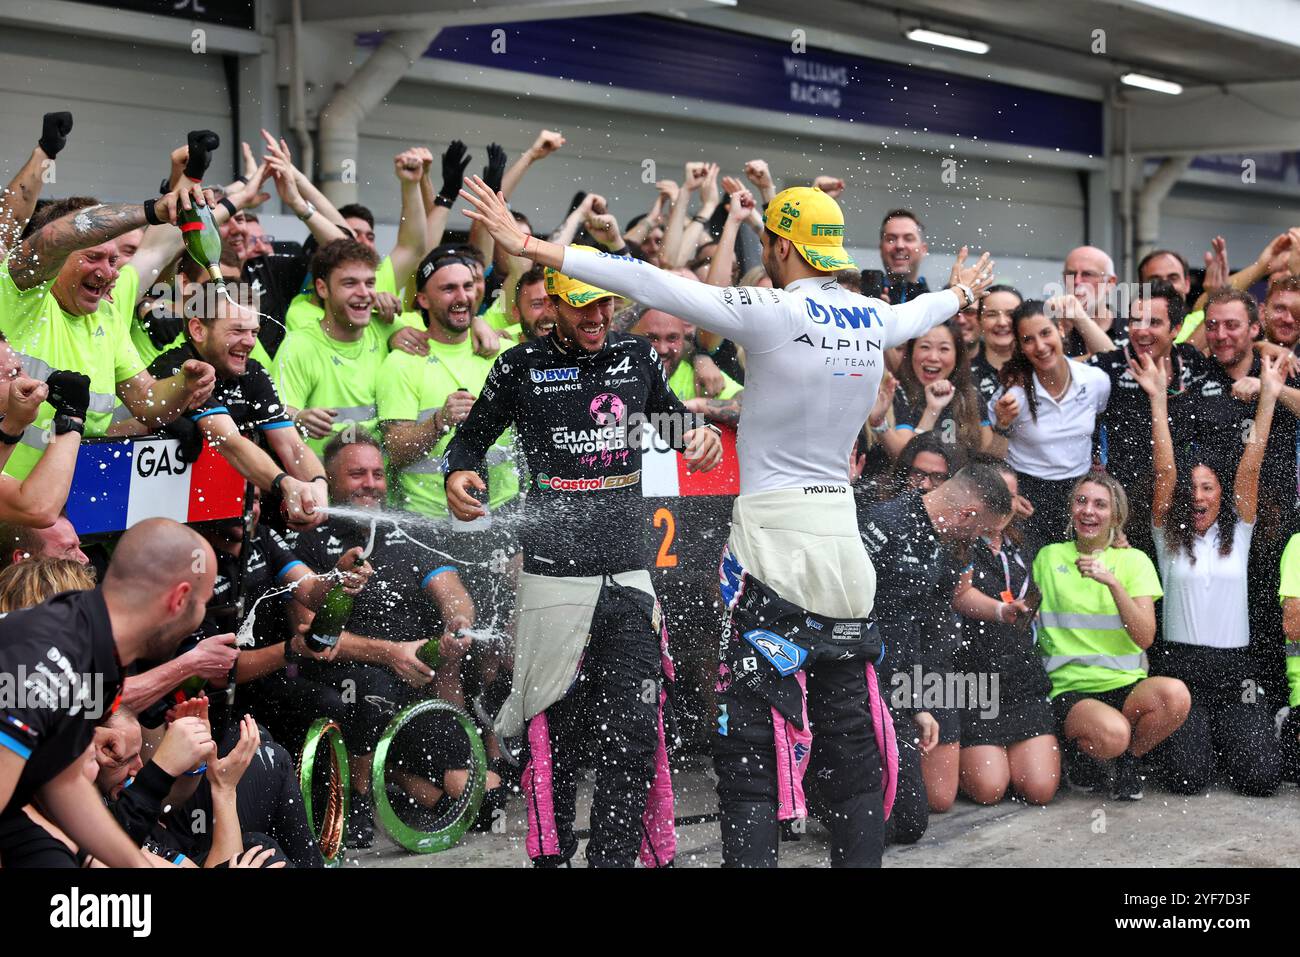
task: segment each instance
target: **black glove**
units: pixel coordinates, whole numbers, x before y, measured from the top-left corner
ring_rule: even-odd
[[[196,461],[202,450],[204,441],[203,434],[197,423],[190,419],[188,415],[184,414],[164,426],[162,431],[168,436],[177,440],[179,444],[178,456],[184,463],[192,463]]]
[[[47,402],[53,406],[57,415],[62,414],[85,420],[90,400],[90,378],[86,375],[70,371],[56,370],[50,374],[46,382],[48,389]]]
[[[461,140],[453,140],[446,151],[442,155],[442,166],[443,182],[439,195],[454,201],[458,196],[463,184],[464,174],[469,162],[469,157],[466,146]]]
[[[489,188],[495,194],[501,190],[502,182],[507,163],[507,154],[499,144],[493,143],[488,148],[488,164],[484,168],[482,177]]]
[[[54,159],[66,144],[66,138],[73,125],[73,118],[71,112],[64,111],[58,112],[46,113],[43,118],[43,126],[42,135],[38,142],[39,147],[50,159]]]
[[[220,146],[220,138],[215,132],[208,130],[196,130],[189,133],[187,138],[188,150],[188,161],[184,171],[185,176],[197,182],[201,181],[209,166],[211,158],[209,154]]]

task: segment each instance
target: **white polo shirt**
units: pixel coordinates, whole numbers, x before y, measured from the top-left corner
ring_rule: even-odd
[[[1062,480],[1080,477],[1090,469],[1092,462],[1092,441],[1098,417],[1106,409],[1112,383],[1104,371],[1070,359],[1071,382],[1066,392],[1059,401],[1053,399],[1034,373],[1034,384],[1037,395],[1037,422],[1031,416],[1025,391],[1020,385],[1001,391],[988,404],[989,420],[996,422],[995,404],[1004,392],[1010,392],[1019,402],[1020,412],[1009,428],[1007,462],[1019,472],[1044,480]]]
[[[1165,589],[1163,613],[1165,641],[1220,648],[1240,648],[1248,646],[1250,635],[1247,590],[1248,561],[1254,525],[1238,521],[1234,531],[1232,551],[1226,556],[1219,555],[1221,525],[1217,522],[1202,536],[1195,536],[1193,543],[1194,565],[1183,549],[1172,555],[1167,549],[1163,529],[1152,527],[1161,579]]]

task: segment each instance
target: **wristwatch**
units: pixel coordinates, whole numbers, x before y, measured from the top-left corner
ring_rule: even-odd
[[[59,435],[74,431],[84,436],[85,432],[84,421],[65,414],[59,414],[54,417],[53,422],[54,434]]]
[[[317,210],[313,202],[308,201],[305,210],[297,217],[304,223],[309,221],[314,216]]]
[[[22,432],[16,435],[12,435],[0,428],[0,443],[7,445],[15,445],[19,443],[23,436]],[[3,420],[0,420],[1,425]]]

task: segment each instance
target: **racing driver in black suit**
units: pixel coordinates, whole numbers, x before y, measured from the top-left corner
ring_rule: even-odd
[[[685,408],[669,389],[657,353],[646,339],[610,331],[615,295],[547,269],[545,282],[558,319],[551,335],[513,347],[498,358],[476,403],[446,450],[447,501],[455,517],[468,521],[484,513],[471,491],[486,488],[476,471],[496,437],[513,424],[522,442],[532,478],[519,537],[523,547],[512,692],[495,721],[499,736],[518,736],[526,727],[528,758],[522,781],[528,812],[527,850],[536,866],[566,866],[578,847],[574,827],[577,776],[587,754],[594,758],[597,773],[587,860],[593,867],[631,867],[639,854],[649,867],[671,864],[674,851],[671,789],[663,734],[664,679],[672,680],[661,613],[651,582],[642,510],[640,425],[649,424],[698,471],[713,469],[722,456],[719,433]]]

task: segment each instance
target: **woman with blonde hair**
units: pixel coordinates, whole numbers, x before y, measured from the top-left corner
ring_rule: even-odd
[[[1113,476],[1093,470],[1077,480],[1069,493],[1071,539],[1041,548],[1033,563],[1032,576],[1041,593],[1037,645],[1052,686],[1050,696],[1059,738],[1066,746],[1066,777],[1072,787],[1090,792],[1102,788],[1110,771],[1112,794],[1118,801],[1142,798],[1142,781],[1137,760],[1183,725],[1192,704],[1184,683],[1169,677],[1149,677],[1146,653],[1156,634],[1154,601],[1164,593],[1151,559],[1139,549],[1114,547],[1128,515],[1127,495]]]
[[[7,613],[39,604],[56,594],[72,590],[89,590],[97,586],[93,567],[65,558],[33,558],[12,565],[0,572],[0,613]]]

